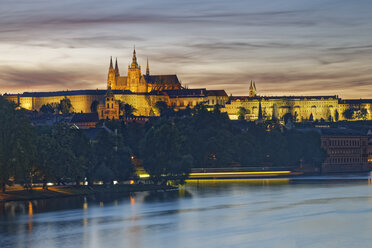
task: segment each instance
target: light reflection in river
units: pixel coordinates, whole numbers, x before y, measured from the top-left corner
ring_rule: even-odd
[[[157,193],[139,193],[128,196],[107,195],[24,202],[12,202],[0,204],[0,247],[24,247],[28,245],[35,247],[198,247],[352,247],[369,247],[372,241],[370,233],[372,226],[372,195],[371,178],[367,176],[342,176],[338,177],[314,177],[295,180],[283,179],[270,179],[260,180],[256,179],[240,180],[190,181],[178,191]]]

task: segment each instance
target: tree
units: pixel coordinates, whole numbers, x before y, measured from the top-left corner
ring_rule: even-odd
[[[347,109],[342,113],[344,117],[345,118],[349,120],[354,119],[355,117],[355,110],[350,108],[348,109]]]
[[[336,122],[339,120],[339,113],[337,109],[335,111],[335,118],[334,118]]]
[[[56,111],[55,110],[52,105],[48,103],[48,104],[41,105],[43,106],[40,108],[40,111],[46,114],[52,114]]]
[[[168,107],[166,102],[162,101],[159,101],[155,103],[155,106],[154,106],[157,111],[160,115],[161,116],[165,116],[168,111]]]
[[[58,124],[52,127],[43,127],[38,129],[39,137],[37,140],[38,148],[37,152],[39,173],[44,182],[54,182],[58,184],[63,183],[66,181],[75,181],[78,186],[82,177],[83,178],[85,170],[89,165],[90,144],[88,139],[80,129],[72,129],[69,125],[63,124]]]
[[[60,101],[59,106],[59,110],[64,114],[72,113],[74,110],[70,100],[71,99],[65,98],[61,100]]]
[[[234,128],[226,113],[224,113],[213,111],[208,111],[203,104],[197,104],[192,110],[192,116],[173,121],[182,136],[186,137],[186,141],[187,145],[185,147],[190,150],[188,153],[192,155],[194,163],[197,167],[224,167],[231,165],[236,159],[236,153],[237,149],[236,145],[235,132],[239,131]]]
[[[6,185],[10,177],[15,177],[16,181],[18,179],[25,180],[29,177],[33,170],[33,164],[35,147],[33,142],[34,136],[32,126],[28,120],[20,111],[16,110],[16,105],[6,100],[0,96],[0,114],[1,118],[0,125],[0,186],[5,193]]]
[[[95,162],[91,168],[88,174],[88,182],[95,180],[103,181],[104,183],[108,184],[113,182],[113,180],[122,181],[129,179],[133,174],[134,169],[130,159],[132,153],[130,148],[126,146],[123,142],[123,137],[119,134],[116,135],[102,131],[99,135],[97,143],[95,143],[93,147],[94,159]]]
[[[133,106],[127,103],[122,103],[124,102],[119,101],[119,106],[120,112],[122,112],[125,117],[128,118],[134,115],[134,114],[136,110]]]
[[[313,114],[311,112],[309,119],[309,121],[313,122],[314,120]]]
[[[178,184],[183,184],[189,173],[193,162],[192,156],[187,152],[186,145],[186,138],[180,134],[176,126],[167,121],[160,122],[160,124],[149,129],[141,143],[141,156],[143,160],[143,165],[145,169],[151,176],[151,180],[155,183],[166,184],[168,180],[174,181]]]
[[[355,115],[357,119],[366,120],[367,120],[368,116],[368,112],[367,109],[363,108],[362,108],[356,112]]]
[[[296,111],[293,116],[293,121],[296,122],[298,121],[298,115],[297,111]]]
[[[261,101],[259,101],[259,105],[258,116],[259,121],[260,120],[264,119],[263,118],[262,108]]]
[[[242,107],[239,107],[238,114],[238,119],[241,120],[245,120],[245,116],[248,112],[246,108]]]
[[[273,104],[272,116],[272,120],[275,121],[279,120],[278,119],[278,113],[277,104]]]
[[[94,100],[91,105],[90,108],[91,112],[93,113],[97,113],[98,109],[99,102],[96,100]]]
[[[289,121],[293,121],[293,117],[291,113],[290,112],[286,113],[283,117],[284,123],[287,123]]]

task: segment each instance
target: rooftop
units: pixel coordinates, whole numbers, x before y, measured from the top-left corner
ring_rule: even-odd
[[[82,123],[93,122],[97,122],[99,121],[98,114],[96,113],[75,113],[70,122],[71,123]]]

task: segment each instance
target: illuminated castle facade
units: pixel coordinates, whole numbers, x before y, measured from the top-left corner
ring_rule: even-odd
[[[249,91],[249,96],[231,96],[225,106],[223,110],[228,113],[230,119],[238,120],[241,109],[245,110],[244,120],[256,120],[260,118],[265,119],[275,119],[282,120],[285,114],[290,114],[295,121],[314,121],[319,120],[330,121],[347,120],[343,115],[344,111],[348,109],[353,109],[357,114],[360,110],[365,109],[367,113],[364,117],[365,120],[372,120],[372,99],[361,99],[343,100],[336,95],[328,96],[261,96],[257,95],[255,83],[251,84]],[[353,118],[356,120],[359,118]]]
[[[157,91],[172,90],[178,90],[183,88],[180,83],[176,75],[150,75],[149,63],[147,62],[146,74],[142,75],[141,70],[141,66],[139,66],[137,62],[136,52],[134,49],[133,53],[132,62],[130,66],[128,66],[128,71],[127,76],[120,76],[118,64],[116,59],[115,65],[115,69],[113,66],[112,59],[110,59],[110,65],[108,74],[107,85],[107,89],[111,88],[113,90],[125,90],[129,91],[133,93],[148,93]]]
[[[65,98],[69,98],[76,113],[89,113],[93,111],[92,104],[99,102],[97,111],[101,119],[112,118],[118,119],[120,101],[132,105],[135,109],[135,115],[142,116],[159,115],[154,105],[159,101],[163,101],[175,109],[192,108],[196,105],[201,103],[211,108],[215,105],[222,106],[221,111],[227,112],[231,120],[238,118],[244,108],[244,119],[248,120],[267,119],[275,118],[281,120],[286,114],[290,113],[296,121],[313,120],[344,120],[343,112],[348,109],[359,110],[364,109],[368,112],[364,119],[372,120],[372,99],[348,100],[343,100],[336,96],[286,96],[272,97],[258,96],[255,82],[251,82],[247,96],[228,96],[224,90],[208,90],[204,88],[194,89],[189,89],[182,86],[176,75],[151,75],[148,60],[145,74],[141,73],[141,68],[137,61],[136,52],[134,49],[131,63],[128,67],[127,77],[120,75],[117,59],[114,67],[112,59],[110,59],[107,81],[107,90],[87,90],[44,92],[26,92],[22,94],[4,94],[5,98],[16,103],[22,108],[39,111],[42,106],[46,104],[58,103]]]
[[[128,68],[127,76],[120,75],[117,59],[114,68],[112,59],[110,59],[107,81],[107,89],[103,90],[82,90],[68,91],[46,92],[26,92],[22,94],[5,94],[4,97],[9,100],[14,102],[21,107],[26,109],[39,111],[42,106],[47,104],[58,103],[65,98],[69,98],[76,113],[88,113],[92,111],[92,105],[95,101],[99,103],[97,111],[100,118],[115,118],[118,101],[132,105],[135,109],[135,115],[140,116],[159,115],[154,105],[159,101],[163,101],[176,109],[186,108],[188,106],[192,107],[198,104],[202,103],[212,107],[218,104],[222,106],[227,102],[229,98],[224,90],[208,90],[204,88],[196,89],[188,89],[182,86],[178,79],[177,75],[151,75],[148,60],[147,63],[146,73],[142,75],[141,68],[137,62],[136,51],[134,50],[131,64]],[[109,98],[107,96],[109,90]]]

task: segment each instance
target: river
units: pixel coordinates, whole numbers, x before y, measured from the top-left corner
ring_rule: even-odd
[[[311,177],[291,179],[192,181],[178,191],[153,193],[144,192],[129,196],[108,195],[87,197],[77,197],[37,201],[0,203],[0,248],[13,247],[103,247],[107,248],[116,247],[149,247],[153,248],[174,247],[294,247],[328,247],[372,247],[372,180],[370,175],[358,175],[355,176]]]

